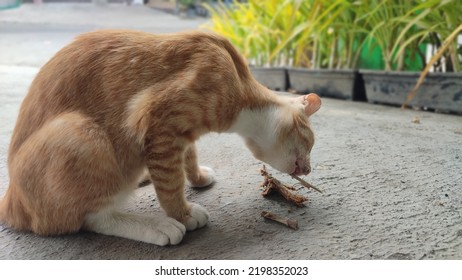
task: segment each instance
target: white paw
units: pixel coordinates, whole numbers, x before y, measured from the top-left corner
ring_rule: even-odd
[[[153,243],[157,245],[163,246],[168,245],[176,245],[180,243],[186,233],[186,229],[184,225],[176,220],[172,218],[168,217],[160,218],[154,226],[154,232],[146,232],[147,238],[150,242],[148,243]]]
[[[169,244],[174,245],[179,244],[186,232],[186,226],[174,219],[166,216],[157,216],[153,217],[101,210],[100,212],[90,214],[86,216],[85,220],[84,229],[107,235],[116,236],[144,242],[164,246]]]
[[[213,183],[215,182],[215,173],[213,169],[209,167],[205,166],[200,166],[199,169],[200,169],[201,177],[203,178],[203,182],[202,182],[199,184],[195,184],[191,187],[197,188],[200,188],[209,186]]]
[[[201,227],[205,226],[208,221],[209,215],[206,209],[201,206],[197,204],[191,203],[191,208],[190,217],[186,220],[185,225],[187,230],[190,231],[194,230]]]

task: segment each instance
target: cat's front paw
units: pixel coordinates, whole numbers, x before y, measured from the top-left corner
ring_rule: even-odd
[[[192,179],[190,178],[191,183],[190,181],[192,187],[196,188],[200,188],[209,186],[213,183],[215,182],[215,173],[213,169],[209,167],[204,166],[200,166],[199,169],[199,176],[197,176],[197,178]]]
[[[209,215],[206,209],[199,205],[198,204],[190,203],[190,212],[189,216],[187,216],[184,222],[184,224],[187,230],[190,231],[194,230],[201,227],[205,226],[208,221],[209,217]]]

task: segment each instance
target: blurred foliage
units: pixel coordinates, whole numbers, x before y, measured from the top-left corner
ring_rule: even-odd
[[[206,5],[211,15],[211,22],[208,28],[227,37],[255,66],[292,66],[312,68],[326,68],[335,69],[348,68],[352,69],[357,68],[360,59],[373,59],[372,55],[377,48],[384,70],[405,70],[425,67],[425,57],[423,44],[432,44],[439,46],[457,27],[462,21],[462,6],[459,0],[419,0],[415,1],[399,0],[365,0],[361,1],[335,0],[250,0],[244,3],[234,2],[231,6],[220,2],[216,5]],[[449,70],[461,71],[461,55],[455,39],[443,54],[449,64]]]

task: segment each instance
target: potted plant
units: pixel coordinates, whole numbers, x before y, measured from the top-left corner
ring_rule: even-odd
[[[440,1],[435,0],[419,1],[384,0],[376,3],[368,2],[371,6],[364,5],[366,26],[371,30],[368,34],[369,42],[374,42],[381,50],[385,71],[375,71],[361,70],[365,83],[367,97],[370,102],[395,105],[401,105],[421,74],[421,70],[426,65],[425,50],[426,44],[439,44],[435,41],[444,40],[454,29],[456,25],[462,21],[462,7],[456,0]],[[462,78],[456,74],[431,74],[419,90],[418,97],[409,102],[410,106],[424,109],[447,110],[447,106],[438,106],[443,103],[437,101],[440,94],[444,95],[448,101],[448,90],[459,91],[461,85],[456,82]],[[460,57],[457,53],[458,49],[456,41],[447,52],[446,61],[450,61],[450,67],[454,70],[460,69]],[[450,80],[446,81],[444,77],[450,76]]]
[[[365,36],[356,29],[361,26],[356,10],[357,2],[329,0],[330,1],[306,1],[306,6],[302,11],[305,17],[311,24],[299,41],[304,42],[310,41],[312,48],[299,54],[308,56],[298,61],[306,61],[304,65],[299,64],[288,70],[291,88],[299,92],[316,92],[323,96],[362,101],[365,101],[365,91],[361,77],[356,69],[359,55]]]
[[[349,99],[353,99],[353,92],[362,92],[354,87],[357,71],[345,69],[355,66],[358,57],[357,53],[360,48],[357,35],[352,34],[350,25],[355,19],[355,14],[351,12],[349,1],[340,0],[282,1],[249,0],[246,4],[236,3],[232,8],[222,5],[220,10],[210,9],[212,15],[211,22],[211,29],[227,37],[241,52],[250,61],[252,73],[263,84],[270,88],[278,90],[285,90],[291,88],[299,92],[315,91],[321,95]]]
[[[288,86],[288,81],[285,66],[290,58],[290,44],[283,48],[279,49],[276,55],[274,51],[278,46],[278,42],[284,40],[284,36],[289,36],[286,32],[292,32],[293,28],[299,23],[299,14],[296,7],[292,1],[272,1],[250,0],[245,3],[235,2],[231,5],[227,5],[220,3],[214,7],[206,5],[211,15],[211,25],[207,27],[228,38],[233,44],[248,60],[251,66],[251,70],[255,78],[261,83],[269,88],[276,90],[286,90]]]
[[[461,24],[450,34],[449,34],[438,51],[434,54],[425,68],[422,72],[415,86],[409,93],[405,101],[402,106],[404,108],[416,98],[419,104],[424,104],[438,111],[450,112],[462,114],[462,73],[440,73],[430,74],[426,82],[425,79],[429,73],[430,68],[434,65],[449,51],[451,57],[455,58],[452,63],[453,69],[460,69],[461,61],[458,53],[457,38],[460,33],[462,33],[462,24]],[[426,87],[425,92],[422,92],[415,98],[421,86]],[[429,95],[428,92],[434,93]]]

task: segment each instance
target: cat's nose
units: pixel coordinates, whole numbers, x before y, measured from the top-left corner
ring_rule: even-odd
[[[309,166],[308,165],[305,169],[304,175],[308,175],[311,171],[311,167]]]
[[[294,174],[298,176],[301,175],[307,175],[311,172],[311,168],[309,163],[306,163],[304,160],[298,159],[297,160],[295,163],[295,169]]]

